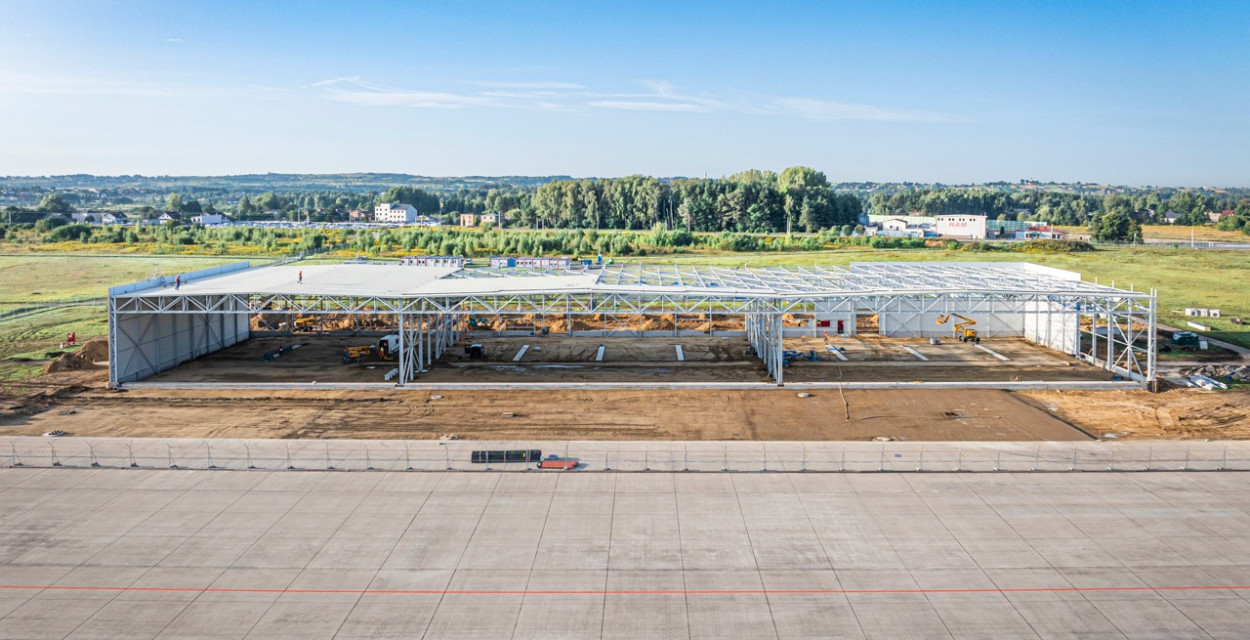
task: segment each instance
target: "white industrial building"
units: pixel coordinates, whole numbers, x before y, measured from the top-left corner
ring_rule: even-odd
[[[399,223],[404,224],[417,222],[418,216],[418,212],[412,205],[387,203],[376,205],[374,212],[374,221],[384,223]]]
[[[963,239],[975,239],[982,240],[987,238],[987,218],[983,215],[952,214],[935,216],[934,228],[938,236]]]
[[[175,289],[172,275],[112,288],[109,294],[110,384],[136,382],[250,338],[254,314],[361,314],[387,317],[400,335],[399,384],[406,382],[458,340],[472,316],[533,315],[542,317],[605,314],[738,316],[744,319],[745,335],[778,384],[783,382],[782,337],[830,331],[854,334],[861,318],[872,317],[880,335],[898,337],[951,336],[951,328],[937,324],[938,315],[952,313],[976,316],[978,332],[988,338],[1018,336],[1143,383],[1155,379],[1156,296],[1154,292],[1132,291],[1083,281],[1077,273],[1026,263],[853,263],[848,267],[738,268],[619,264],[595,270],[558,271],[366,264],[296,265],[255,268],[240,263],[181,275],[181,286]],[[786,326],[782,316],[807,318],[802,327]],[[676,327],[660,335],[680,335]]]

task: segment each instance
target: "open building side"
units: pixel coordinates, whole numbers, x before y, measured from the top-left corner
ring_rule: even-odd
[[[110,289],[110,383],[115,386],[138,381],[247,339],[258,331],[289,330],[293,323],[268,324],[271,317],[345,316],[375,319],[374,328],[399,335],[396,384],[411,382],[484,317],[562,318],[567,332],[584,334],[683,335],[678,317],[739,318],[734,334],[744,335],[777,384],[784,383],[783,338],[797,335],[846,334],[868,329],[887,337],[951,337],[951,325],[936,322],[945,313],[975,317],[979,334],[989,338],[1019,336],[1050,349],[1079,358],[1127,379],[1148,382],[1155,379],[1156,296],[1153,291],[1133,291],[1083,281],[1077,273],[1026,263],[853,263],[849,267],[741,268],[627,265],[576,271],[409,266],[387,264],[294,265],[253,268],[243,263],[182,275],[180,287],[169,276]],[[643,331],[604,322],[596,329],[574,319],[672,317],[671,329]]]

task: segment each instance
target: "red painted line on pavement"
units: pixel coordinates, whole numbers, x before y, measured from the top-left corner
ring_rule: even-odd
[[[1250,590],[1250,585],[1197,585],[1151,586],[981,588],[955,589],[723,589],[621,590],[493,590],[423,589],[278,589],[210,587],[204,588],[65,585],[0,585],[0,590],[106,591],[127,592],[179,592],[245,594],[328,594],[373,595],[573,595],[600,596],[629,595],[826,595],[849,594],[949,594],[1095,592],[1173,591],[1232,590]]]

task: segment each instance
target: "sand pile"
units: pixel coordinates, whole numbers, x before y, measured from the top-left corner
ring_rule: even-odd
[[[44,373],[54,373],[64,371],[72,371],[96,368],[95,362],[105,361],[109,360],[109,353],[108,342],[104,340],[93,340],[87,342],[76,352],[63,354],[58,358],[47,363],[44,367]]]

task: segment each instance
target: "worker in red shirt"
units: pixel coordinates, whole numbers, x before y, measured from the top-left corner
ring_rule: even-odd
[[[69,332],[67,335],[67,341],[68,345],[72,346],[76,344],[76,336],[74,332]]]
[[[303,275],[301,269],[298,274],[298,283],[302,284]]]
[[[180,289],[181,279],[181,278],[180,274],[176,276],[175,281],[175,288],[176,290]]]

